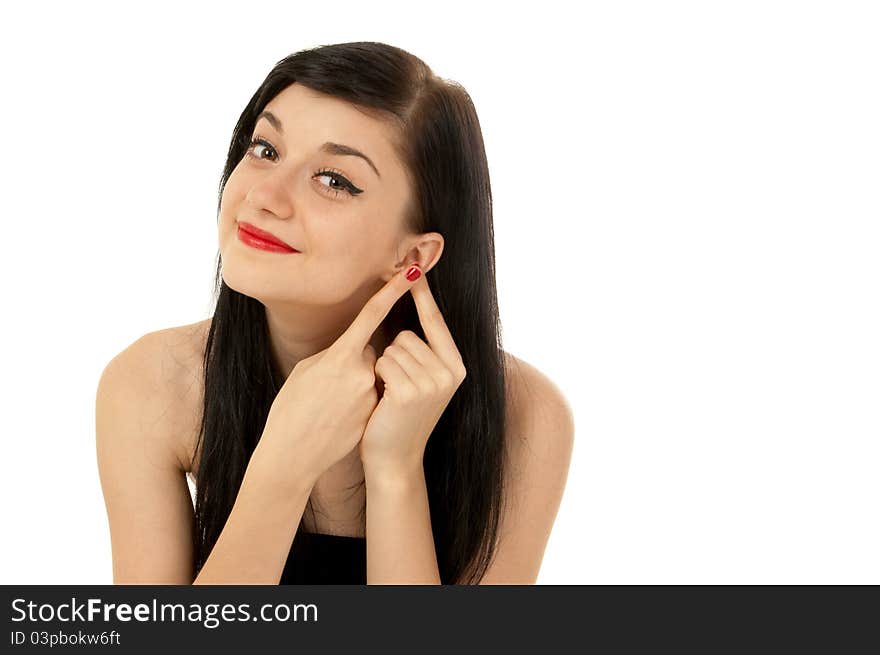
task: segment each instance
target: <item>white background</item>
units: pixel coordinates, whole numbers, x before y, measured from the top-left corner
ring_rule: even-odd
[[[0,19],[3,71],[2,246],[2,439],[0,583],[112,583],[110,538],[94,454],[94,393],[102,369],[115,354],[146,332],[207,319],[217,246],[216,193],[232,129],[248,99],[275,62],[298,49],[330,43],[371,39],[403,47],[469,90],[480,115],[491,169],[504,348],[541,369],[563,390],[575,413],[576,442],[564,499],[545,556],[538,583],[627,584],[880,583],[878,463],[880,180],[880,24],[870,2],[543,2],[521,7],[494,3],[332,3],[71,3],[7,4]]]

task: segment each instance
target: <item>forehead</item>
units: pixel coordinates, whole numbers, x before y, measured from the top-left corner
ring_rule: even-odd
[[[371,158],[384,178],[387,170],[398,166],[397,157],[392,145],[394,135],[391,125],[387,122],[362,111],[346,101],[317,92],[301,84],[293,83],[275,96],[264,108],[276,116],[282,124],[284,139],[307,148],[316,147],[328,141],[347,145],[363,152]],[[265,118],[257,122],[262,128],[270,124]]]

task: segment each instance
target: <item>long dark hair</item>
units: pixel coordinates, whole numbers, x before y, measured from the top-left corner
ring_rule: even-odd
[[[410,176],[414,200],[405,220],[414,233],[434,231],[444,236],[444,253],[436,266],[425,274],[468,373],[438,422],[425,448],[424,466],[436,552],[442,584],[475,584],[482,578],[495,553],[504,498],[506,378],[497,302],[491,193],[488,167],[479,121],[470,96],[460,84],[437,77],[424,62],[404,50],[381,43],[359,42],[321,46],[295,53],[277,62],[243,111],[234,130],[220,186],[220,199],[227,180],[248,148],[258,114],[273,97],[294,82],[348,102],[398,126],[395,148]],[[204,352],[204,397],[199,439],[202,445],[196,488],[194,544],[195,572],[199,573],[229,517],[251,455],[263,431],[271,404],[284,381],[271,357],[264,304],[229,288],[222,279],[222,262],[219,251],[214,291],[216,303]],[[403,294],[385,320],[388,335],[408,329],[425,339],[411,294]]]

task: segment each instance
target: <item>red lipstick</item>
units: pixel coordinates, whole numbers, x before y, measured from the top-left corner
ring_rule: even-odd
[[[245,222],[239,222],[237,232],[238,238],[245,244],[255,248],[273,252],[288,253],[299,253],[299,251],[279,239],[270,233],[260,229],[255,226]]]

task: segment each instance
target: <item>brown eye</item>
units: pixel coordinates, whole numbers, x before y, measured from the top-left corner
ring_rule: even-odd
[[[256,138],[250,141],[249,146],[245,154],[250,157],[258,160],[262,160],[261,156],[252,154],[253,149],[257,146],[262,146],[270,150],[274,153],[274,148],[271,144],[264,140],[260,138]]]
[[[338,195],[344,191],[353,196],[360,194],[362,190],[357,188],[346,178],[340,174],[332,170],[324,169],[316,172],[312,177],[327,177],[341,186],[334,187],[322,184],[329,192]]]
[[[321,185],[325,192],[337,196],[344,192],[351,196],[355,196],[363,193],[363,190],[359,189],[338,171],[330,169],[322,169],[313,173],[313,177],[328,177],[339,186],[334,186],[323,184]],[[255,137],[250,142],[245,154],[248,157],[257,161],[266,161],[258,152],[255,152],[256,147],[260,146],[272,152],[274,156],[268,161],[275,161],[277,158],[277,153],[271,143],[260,137]]]

